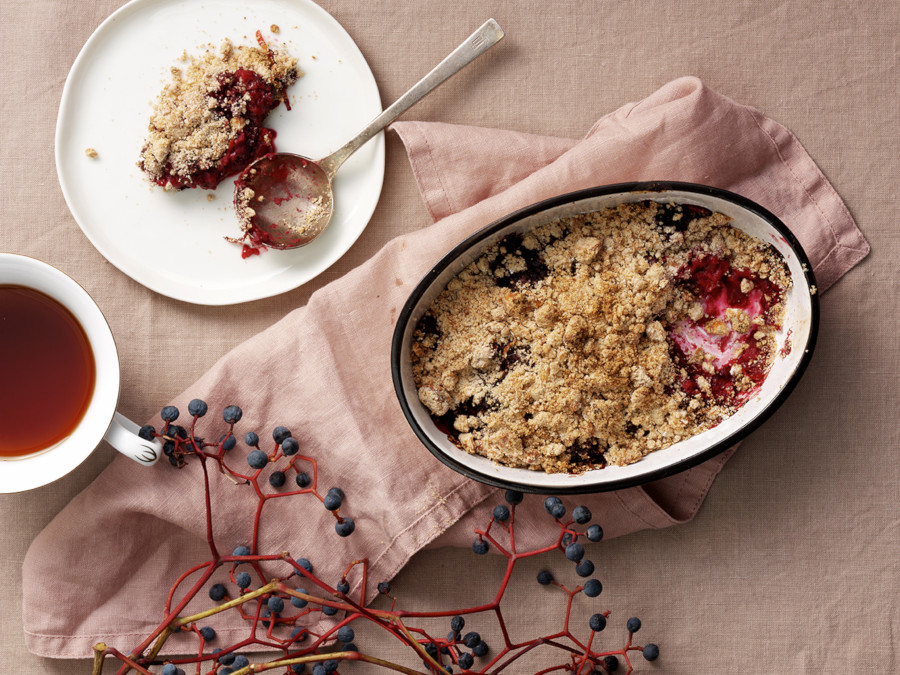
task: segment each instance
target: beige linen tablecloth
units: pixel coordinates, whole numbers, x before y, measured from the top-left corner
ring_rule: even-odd
[[[898,288],[894,262],[900,250],[892,199],[898,175],[898,10],[832,3],[665,3],[496,2],[424,3],[414,12],[398,0],[366,6],[341,0],[321,3],[352,35],[371,65],[385,103],[392,101],[484,18],[494,16],[508,36],[479,71],[461,73],[406,117],[580,138],[598,117],[682,74],[699,75],[709,87],[759,109],[794,132],[843,198],[873,249],[870,256],[823,297],[820,342],[808,373],[786,405],[745,443],[716,481],[699,516],[686,526],[610,540],[593,556],[604,584],[603,604],[619,621],[635,614],[643,619],[648,638],[662,645],[664,658],[643,670],[671,673],[779,672],[896,672],[898,624],[897,409],[900,350],[896,328]],[[356,245],[332,269],[300,289],[235,309],[192,306],[158,296],[121,274],[94,250],[68,213],[56,181],[52,150],[57,104],[68,69],[89,34],[119,3],[3,2],[0,41],[7,72],[1,82],[0,249],[39,257],[63,269],[88,289],[108,317],[119,346],[124,384],[119,408],[134,419],[146,419],[230,349],[306,301],[311,292],[362,263],[392,237],[430,223],[397,136],[388,135],[386,185],[372,222]],[[5,518],[0,559],[0,587],[5,599],[0,645],[0,672],[89,672],[88,664],[41,659],[26,653],[21,628],[20,563],[34,535],[111,460],[112,451],[103,445],[80,469],[53,485],[25,494],[0,497],[0,510]],[[469,551],[441,550],[420,553],[392,584],[407,606],[425,608],[437,603],[470,604],[491,594],[502,570],[500,559],[480,559],[474,579]],[[511,623],[529,635],[558,628],[556,607],[534,611],[534,572],[565,561],[529,561],[508,597]],[[90,555],[90,523],[85,523],[85,555]],[[171,330],[190,320],[193,331]],[[408,42],[412,33],[429,37]]]

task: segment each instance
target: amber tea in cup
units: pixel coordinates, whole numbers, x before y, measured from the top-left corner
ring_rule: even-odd
[[[163,453],[159,440],[139,437],[140,426],[116,411],[121,383],[117,348],[111,329],[97,303],[71,278],[50,265],[24,255],[0,252],[0,493],[22,492],[49,484],[75,469],[105,440],[111,447],[146,467],[155,464]]]
[[[93,353],[85,331],[70,311],[55,299],[35,289],[16,285],[0,285],[0,412],[5,421],[0,427],[0,457],[20,457],[50,448],[71,434],[81,421],[92,397],[95,381],[95,365]]]

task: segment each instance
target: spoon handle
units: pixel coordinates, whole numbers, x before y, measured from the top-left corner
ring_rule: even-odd
[[[434,89],[452,76],[503,38],[504,32],[494,19],[489,19],[438,65],[395,102],[370,122],[364,130],[338,150],[318,162],[319,166],[332,178],[340,165],[359,148],[384,128]]]

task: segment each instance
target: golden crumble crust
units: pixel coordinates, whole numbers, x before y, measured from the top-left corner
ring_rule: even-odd
[[[645,201],[559,220],[496,243],[449,282],[417,325],[410,355],[420,400],[460,448],[506,465],[550,472],[576,472],[609,464],[623,465],[708,429],[736,410],[743,395],[757,385],[752,368],[770,365],[783,312],[780,293],[791,285],[782,257],[772,247],[730,225],[727,216],[700,208]],[[695,287],[684,280],[693,260],[722,260],[745,277],[736,285],[743,294],[764,286],[766,311],[753,318],[743,309],[730,308],[720,316],[708,316]],[[735,363],[727,368],[701,349],[679,360],[673,339],[699,326],[712,338],[735,333],[742,340],[732,349]],[[722,377],[731,377],[731,397],[716,396]],[[745,351],[757,360],[739,365]]]

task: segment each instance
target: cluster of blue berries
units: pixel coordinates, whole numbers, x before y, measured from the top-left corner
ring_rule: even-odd
[[[584,547],[578,540],[579,534],[569,529],[568,525],[561,522],[566,515],[567,510],[561,499],[555,496],[545,498],[544,504],[545,510],[565,528],[561,541],[566,558],[575,564],[576,574],[581,577],[590,577],[594,572],[595,568],[594,563],[584,557],[585,551]],[[571,516],[573,522],[579,525],[586,525],[592,520],[592,514],[588,507],[581,505],[574,507]],[[582,591],[587,597],[597,597],[602,591],[602,583],[595,578],[590,578],[583,584]],[[591,631],[598,632],[604,630],[607,624],[606,614],[596,613],[590,617],[588,622]],[[600,542],[603,537],[603,530],[599,524],[590,524],[583,534],[590,542]],[[614,655],[604,656],[602,665],[606,673],[616,672],[620,663]],[[650,643],[643,648],[642,652],[645,660],[654,661],[659,657],[659,649],[657,645]],[[536,577],[539,584],[546,585],[553,583],[553,576],[548,570],[541,570]],[[642,627],[639,618],[633,617],[626,622],[626,627],[630,634],[636,633]]]
[[[452,652],[458,665],[463,671],[467,671],[474,666],[475,658],[487,655],[489,651],[489,646],[481,637],[479,633],[472,631],[462,634],[465,623],[463,616],[457,615],[451,618],[450,625],[450,630],[447,635],[446,642],[442,641],[438,644],[434,642],[425,642],[422,646],[432,659],[440,663],[442,656],[449,656]],[[453,673],[452,666],[441,664],[445,673]]]
[[[589,577],[595,572],[595,564],[590,560],[585,558],[585,547],[577,540],[580,535],[570,530],[566,524],[561,541],[566,558],[575,564],[576,575],[583,578]],[[552,517],[558,521],[565,517],[567,511],[565,506],[557,496],[550,496],[545,499],[544,505],[545,509]],[[572,514],[572,520],[579,525],[587,525],[592,518],[592,514],[588,507],[581,505],[574,508]],[[596,597],[602,592],[602,585],[599,580],[592,578],[584,582],[583,591],[587,597]],[[584,535],[590,542],[599,542],[603,537],[603,531],[599,524],[592,524],[586,530]],[[541,571],[538,575],[538,584],[549,585],[553,580],[549,572]]]
[[[240,407],[232,405],[223,409],[222,418],[230,427],[215,443],[205,443],[193,435],[194,423],[208,413],[208,404],[195,398],[187,407],[192,419],[189,431],[177,423],[181,412],[174,406],[166,406],[160,413],[164,424],[160,432],[148,424],[139,431],[142,438],[162,438],[164,451],[174,466],[181,467],[189,454],[200,455],[200,459],[214,459],[232,475],[256,485],[261,472],[285,458],[291,458],[299,453],[300,445],[287,427],[277,426],[271,434],[276,446],[270,453],[260,449],[260,436],[254,431],[244,433],[243,440],[249,450],[245,461],[255,474],[232,471],[221,459],[237,445],[233,427],[244,415]],[[584,505],[576,506],[567,520],[567,510],[561,499],[552,495],[544,500],[545,509],[561,528],[559,548],[574,566],[576,575],[587,580],[570,594],[581,592],[590,599],[599,596],[604,588],[594,576],[595,564],[585,557],[584,541],[600,542],[604,535],[599,524],[590,524],[592,512]],[[440,665],[440,672],[453,673],[455,667],[467,673],[474,668],[476,659],[488,655],[491,649],[478,632],[471,630],[464,632],[465,619],[458,615],[452,617],[446,639],[421,641],[421,646],[430,657]],[[345,502],[344,492],[338,487],[330,487],[323,497],[317,492],[315,478],[295,467],[296,458],[289,460],[283,470],[275,469],[268,474],[268,484],[277,491],[262,498],[278,497],[312,491],[335,517],[337,534],[345,538],[355,530],[354,520],[339,513]],[[276,591],[259,597],[257,611],[261,625],[270,629],[277,622],[291,628],[290,639],[283,642],[286,647],[303,642],[311,635],[307,628],[294,625],[296,620],[310,611],[307,599]],[[589,662],[593,675],[614,673],[621,665],[615,654],[622,655],[631,650],[640,650],[647,662],[659,658],[659,647],[651,643],[643,647],[631,646],[631,636],[642,628],[640,620],[634,616],[626,622],[630,642],[624,649],[601,656],[593,653]],[[249,564],[255,559],[250,548],[242,545],[235,548],[230,576],[240,598],[254,583]],[[491,522],[512,533],[515,509],[524,499],[520,491],[508,490],[503,502],[493,508]],[[215,675],[230,675],[251,665],[245,655],[214,648],[209,654],[215,661]],[[340,650],[356,653],[355,634],[347,616],[334,634]],[[503,549],[500,541],[491,537],[490,526],[483,532],[479,531],[472,547],[476,554],[487,554],[492,543]],[[311,666],[312,675],[326,675],[338,671],[339,659],[321,653],[322,660]],[[220,582],[209,587],[209,598],[217,603],[230,600],[228,589]],[[588,622],[590,630],[595,633],[606,629],[609,612],[592,614]],[[215,644],[216,632],[211,626],[193,627],[204,644]],[[293,560],[300,578],[313,573],[312,563],[304,557]],[[160,675],[185,675],[184,670],[173,663],[165,663]],[[537,576],[538,583],[544,586],[554,584],[553,574],[543,569]],[[335,587],[337,597],[345,596],[351,590],[345,576]],[[279,491],[289,482],[285,473],[293,470],[298,491]],[[325,616],[334,616],[341,610],[323,602],[318,609]],[[385,580],[377,585],[379,594],[391,597],[391,585]],[[288,673],[308,673],[309,664],[292,664]],[[308,590],[298,585],[296,592],[306,595]],[[319,653],[317,649],[309,648],[302,654]],[[215,447],[213,452],[202,451],[206,447]],[[426,660],[430,672],[434,665]]]
[[[152,425],[146,425],[140,429],[139,436],[147,440],[162,438],[164,453],[174,467],[181,468],[186,464],[186,455],[199,453],[205,447],[216,447],[212,456],[220,460],[238,444],[233,429],[234,425],[242,419],[243,411],[238,405],[230,405],[224,408],[222,418],[230,427],[226,434],[221,435],[216,443],[207,443],[190,435],[185,427],[175,424],[181,413],[176,406],[169,405],[162,408],[160,415],[164,423],[160,432]],[[246,458],[247,465],[258,474],[282,457],[292,457],[298,454],[300,447],[290,430],[283,426],[277,426],[271,433],[276,446],[270,454],[260,448],[260,436],[252,430],[244,434],[244,443],[251,449]],[[337,487],[331,487],[323,499],[324,506],[336,516],[335,531],[340,537],[347,537],[355,531],[355,523],[352,518],[338,513],[345,497],[343,491]],[[208,413],[208,404],[200,399],[192,399],[188,405],[188,411],[194,423]],[[304,490],[314,484],[309,474],[296,468],[291,461],[286,468],[296,472],[295,483],[299,489]],[[268,483],[274,490],[280,490],[287,484],[287,476],[284,470],[274,469],[268,476]]]

